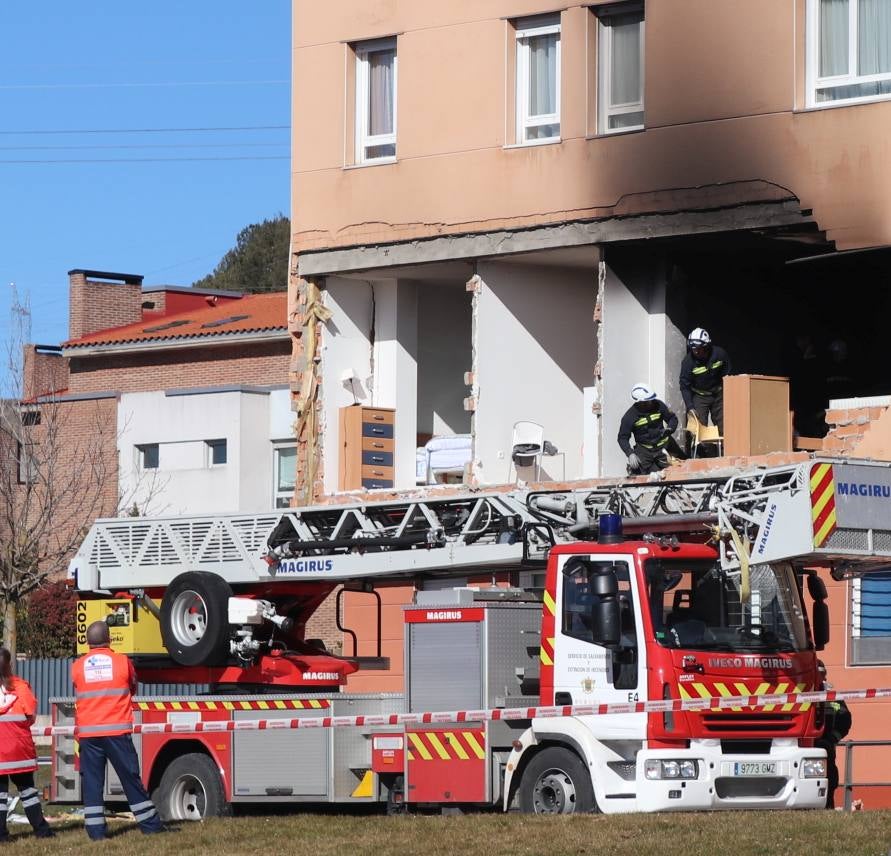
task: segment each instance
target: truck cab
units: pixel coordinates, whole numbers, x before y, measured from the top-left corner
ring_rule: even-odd
[[[761,807],[820,807],[826,802],[826,754],[812,745],[823,729],[820,705],[775,705],[759,711],[747,707],[640,713],[634,707],[646,701],[777,694],[819,689],[815,648],[802,602],[802,583],[790,564],[756,565],[732,571],[722,570],[717,551],[709,545],[652,539],[645,541],[559,545],[549,555],[544,596],[541,649],[541,701],[543,705],[629,704],[628,713],[534,719],[508,761],[507,776],[520,782],[518,789],[506,784],[509,795],[517,791],[530,810],[565,810],[567,802],[588,797],[563,767],[573,766],[573,752],[590,774],[593,803],[603,812]],[[530,780],[529,766],[546,752],[564,755]]]

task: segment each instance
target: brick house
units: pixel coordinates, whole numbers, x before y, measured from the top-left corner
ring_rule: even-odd
[[[290,505],[294,490],[296,459],[288,376],[291,357],[291,338],[286,325],[286,294],[253,294],[162,285],[146,286],[138,275],[76,269],[69,272],[70,299],[69,338],[59,347],[32,346],[26,349],[24,386],[28,409],[52,414],[63,426],[68,448],[82,448],[98,464],[91,483],[98,495],[67,523],[78,530],[95,518],[123,513],[170,514],[257,511]],[[321,609],[312,625],[312,635],[337,644],[332,611]]]

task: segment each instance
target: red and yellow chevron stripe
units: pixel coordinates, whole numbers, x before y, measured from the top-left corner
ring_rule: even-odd
[[[406,735],[409,747],[408,761],[429,761],[470,760],[477,761],[485,758],[485,737],[483,731],[409,731]]]
[[[815,547],[821,547],[835,530],[837,525],[835,494],[835,483],[832,465],[825,463],[818,463],[811,468],[810,483],[813,529],[813,542]]]
[[[679,692],[682,700],[688,700],[696,698],[711,698],[720,697],[778,695],[789,693],[800,693],[806,691],[807,685],[802,683],[793,685],[789,682],[781,682],[775,685],[765,682],[761,683],[754,689],[741,682],[736,682],[730,685],[720,682],[709,683],[699,682],[693,682],[686,684],[679,684]],[[769,705],[762,706],[764,711],[780,710],[784,712],[790,712],[798,710],[807,711],[811,705],[807,702],[797,704]],[[737,712],[755,710],[750,707],[740,707],[722,708],[714,707],[711,711],[732,711]]]
[[[556,608],[556,603],[552,592],[546,590],[543,597],[543,601],[545,616],[542,628],[541,644],[540,649],[540,661],[545,666],[553,666],[555,637],[548,635],[549,630],[552,634],[554,631]]]
[[[174,701],[136,702],[134,708],[145,711],[211,711],[276,710],[313,709],[326,709],[330,707],[330,702],[326,699],[278,700],[219,701]]]

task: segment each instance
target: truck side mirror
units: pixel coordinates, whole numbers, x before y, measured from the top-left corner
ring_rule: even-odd
[[[590,582],[593,596],[591,615],[592,636],[594,643],[610,649],[619,646],[621,636],[620,605],[618,598],[618,582],[615,572],[611,570],[591,576]]]
[[[825,601],[828,596],[824,581],[815,573],[812,572],[807,575],[807,585],[809,594],[814,601]]]
[[[812,628],[816,650],[823,650],[829,641],[830,635],[829,608],[823,599],[814,601],[812,616]]]
[[[808,592],[813,600],[812,621],[812,630],[814,638],[815,649],[819,651],[824,649],[830,638],[830,632],[829,611],[826,602],[828,595],[824,581],[819,577],[814,570],[807,573],[807,582]]]

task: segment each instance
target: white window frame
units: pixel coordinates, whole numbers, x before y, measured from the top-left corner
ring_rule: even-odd
[[[542,18],[528,19],[527,26],[520,20],[516,25],[516,109],[517,145],[537,145],[561,142],[561,99],[562,75],[561,22],[558,16],[549,16],[546,23]],[[556,113],[528,116],[529,92],[529,54],[528,39],[532,37],[556,34]],[[547,125],[558,125],[558,132],[556,136],[537,139],[527,139],[528,131],[533,128]]]
[[[39,468],[36,459],[31,450],[38,445],[34,442],[23,440],[17,441],[17,483],[21,485],[30,484],[34,484],[38,481],[39,473]]]
[[[160,470],[160,443],[141,443],[135,446],[138,471],[155,471]],[[146,466],[146,451],[149,447],[157,449],[158,462],[156,466],[152,467]]]
[[[355,119],[355,159],[357,164],[377,164],[397,161],[395,156],[370,157],[366,154],[370,148],[386,145],[396,146],[398,95],[398,56],[396,38],[388,38],[359,43],[355,47],[356,64],[355,85],[356,114]],[[370,135],[366,133],[370,95],[369,88],[369,54],[389,49],[394,52],[393,65],[393,132],[389,134]]]
[[[817,91],[828,88],[889,80],[891,80],[891,72],[871,75],[858,75],[856,70],[858,66],[859,36],[859,0],[849,0],[848,37],[848,74],[819,78],[819,0],[807,0],[806,39],[806,106],[810,109],[853,105],[886,100],[891,100],[891,93],[823,101],[817,101]]]
[[[281,453],[284,451],[295,450],[295,488],[296,486],[296,472],[297,456],[296,454],[297,444],[293,442],[281,442],[273,445],[272,488],[272,499],[274,508],[289,507],[294,495],[294,487],[288,491],[279,490],[279,464]],[[288,499],[288,504],[284,506],[278,506],[278,499]]]
[[[611,90],[611,62],[613,35],[612,28],[604,24],[608,18],[624,14],[633,14],[638,11],[641,15],[640,32],[641,47],[640,56],[640,76],[643,91],[645,92],[645,8],[639,8],[636,3],[624,13],[620,7],[611,7],[611,14],[597,17],[598,36],[597,40],[598,46],[598,130],[600,134],[615,134],[643,130],[645,126],[645,100],[643,96],[640,101],[614,105],[609,104],[609,94]],[[609,117],[621,115],[637,112],[644,112],[644,124],[609,129]]]
[[[215,439],[205,440],[205,448],[206,464],[207,468],[218,468],[227,466],[228,462],[228,438],[213,438]],[[214,463],[214,450],[220,447],[225,448],[226,462]]]

